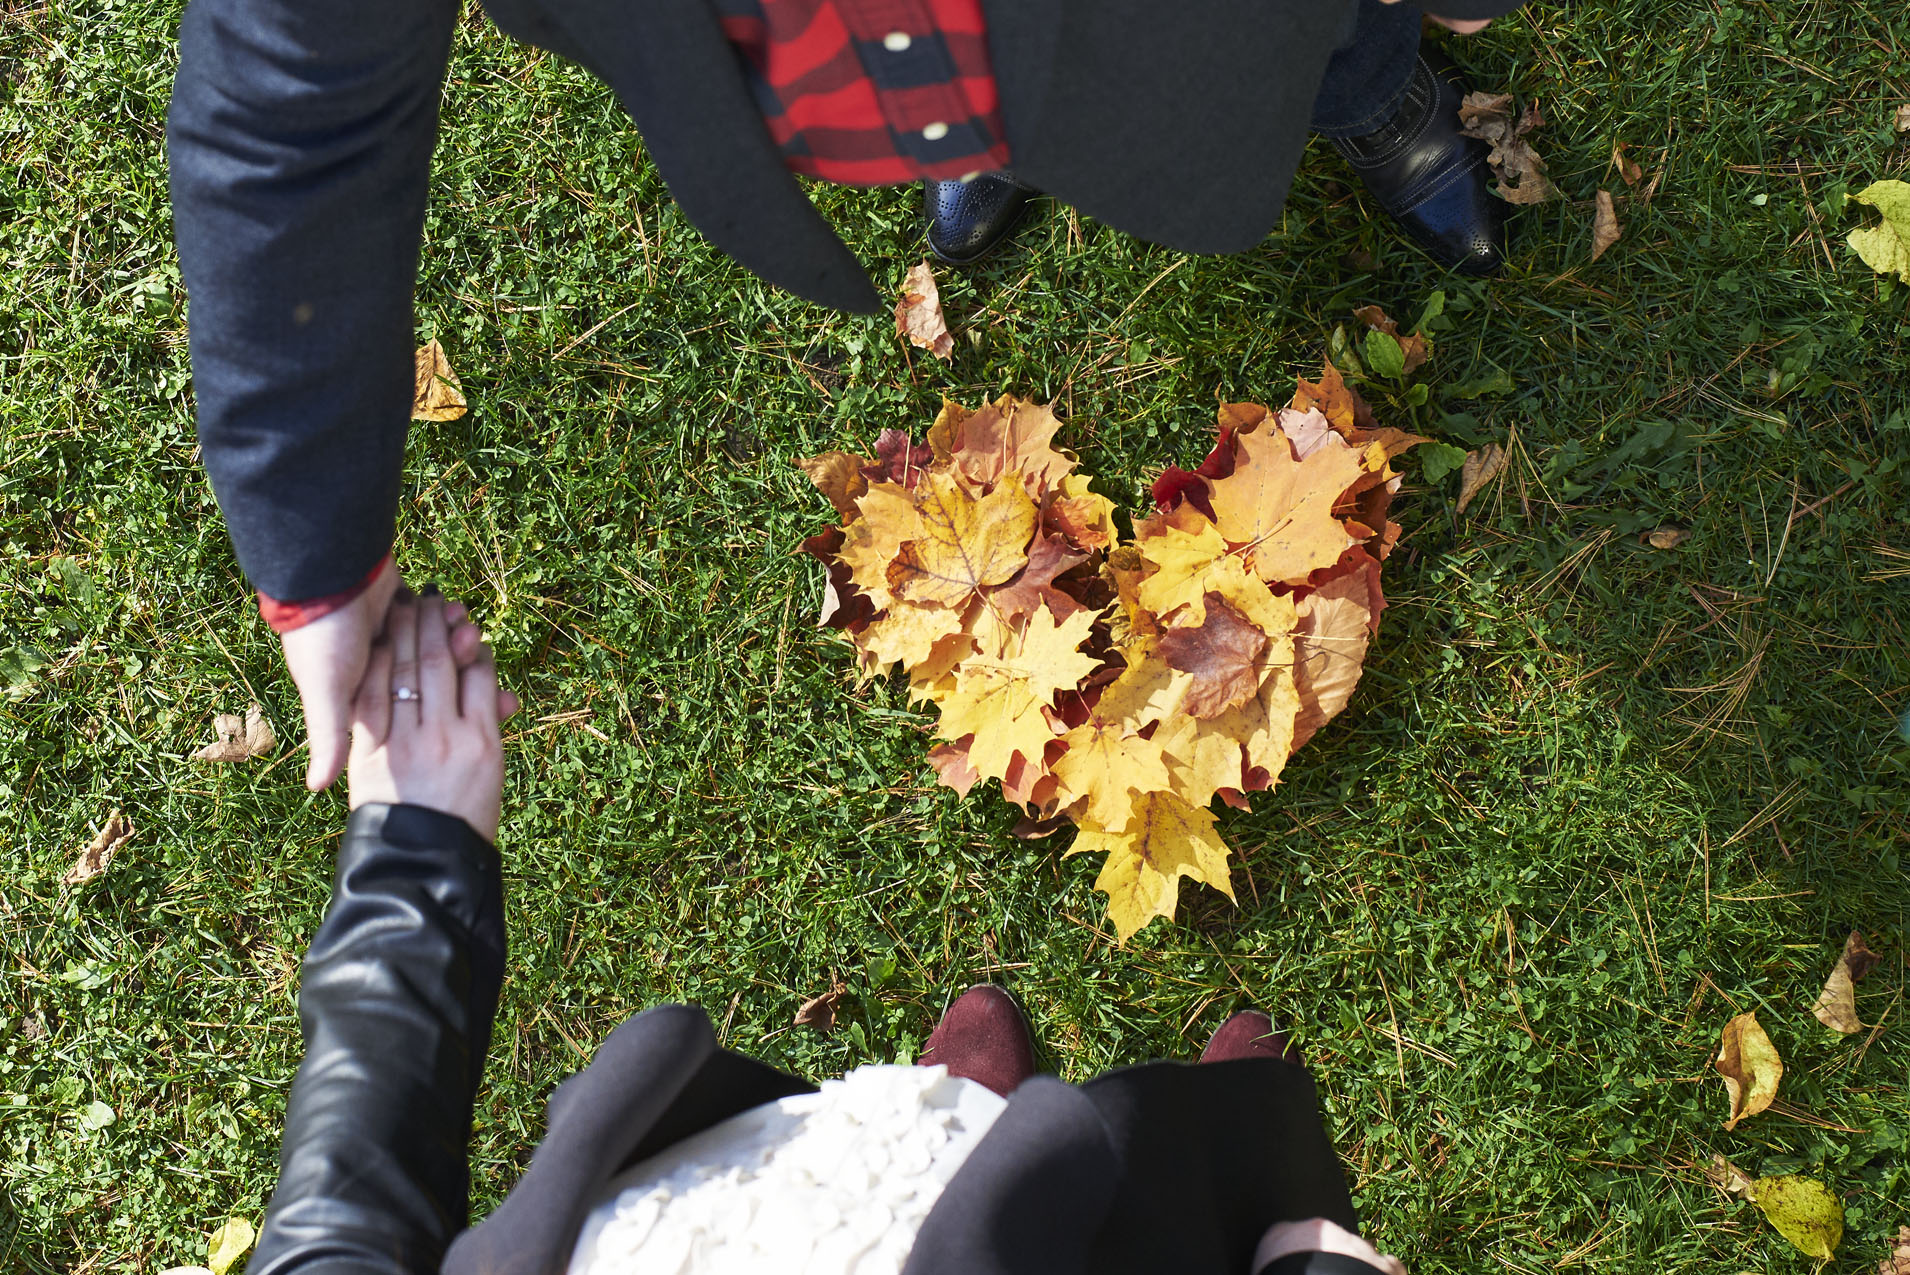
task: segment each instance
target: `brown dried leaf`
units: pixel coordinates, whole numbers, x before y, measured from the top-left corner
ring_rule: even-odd
[[[1720,1154],[1714,1154],[1711,1163],[1705,1167],[1705,1177],[1710,1184],[1729,1194],[1747,1195],[1752,1186],[1752,1179],[1736,1166]]]
[[[1490,143],[1488,162],[1501,184],[1494,193],[1516,205],[1536,204],[1552,197],[1554,190],[1545,175],[1545,164],[1524,136],[1545,122],[1536,102],[1530,103],[1515,122],[1512,112],[1512,95],[1476,93],[1468,94],[1459,108],[1463,134]]]
[[[834,979],[830,990],[801,1002],[791,1025],[812,1027],[825,1034],[831,1032],[835,1027],[838,1006],[848,993],[848,986],[841,979]]]
[[[1476,496],[1503,471],[1509,458],[1503,447],[1495,442],[1468,453],[1462,466],[1461,477],[1461,488],[1456,508],[1456,513],[1463,513]]]
[[[1642,167],[1626,155],[1627,143],[1618,142],[1613,145],[1612,162],[1620,177],[1628,187],[1635,187],[1642,178],[1643,172]]]
[[[1775,1098],[1784,1072],[1783,1062],[1753,1012],[1734,1016],[1723,1029],[1720,1050],[1713,1063],[1725,1083],[1730,1102],[1730,1115],[1723,1128],[1730,1132],[1742,1121],[1767,1109]]]
[[[1669,550],[1675,548],[1690,539],[1693,533],[1689,528],[1674,524],[1667,524],[1640,536],[1640,541],[1660,550]]]
[[[411,419],[438,422],[457,420],[467,412],[467,404],[460,383],[440,343],[435,338],[414,352],[414,401]]]
[[[1602,189],[1596,192],[1593,234],[1593,248],[1591,261],[1596,262],[1607,250],[1622,238],[1622,230],[1616,216],[1612,196],[1608,191]]]
[[[61,879],[64,885],[77,885],[98,876],[108,868],[118,848],[132,838],[136,830],[134,826],[116,807],[96,836],[80,853],[74,865]]]
[[[1894,117],[1894,126],[1896,131],[1901,132],[1910,131],[1910,102],[1897,106]]]
[[[1168,666],[1193,677],[1182,705],[1183,711],[1202,720],[1216,717],[1254,696],[1266,672],[1262,659],[1270,638],[1217,591],[1205,594],[1205,618],[1200,625],[1169,628],[1157,647]]]
[[[1352,314],[1370,329],[1378,330],[1395,339],[1399,345],[1404,359],[1403,375],[1409,375],[1426,361],[1431,352],[1426,338],[1418,332],[1408,336],[1400,335],[1396,321],[1389,317],[1378,304],[1357,308]]]
[[[1854,983],[1862,979],[1881,958],[1868,948],[1861,931],[1852,931],[1848,937],[1843,951],[1812,1009],[1813,1015],[1828,1027],[1842,1034],[1853,1034],[1863,1029],[1854,1004]]]
[[[896,331],[915,345],[946,361],[952,357],[953,339],[946,325],[940,302],[938,288],[928,262],[925,260],[910,269],[905,279],[902,296],[896,307]]]
[[[250,705],[243,717],[235,714],[217,714],[212,721],[218,740],[190,754],[193,760],[232,763],[241,762],[272,753],[276,747],[276,736],[260,705]]]
[[[1299,706],[1294,723],[1290,749],[1297,750],[1347,705],[1360,679],[1363,663],[1384,600],[1378,599],[1378,568],[1376,563],[1369,568],[1332,579],[1309,593],[1298,605],[1299,626],[1294,638],[1294,679]]]
[[[1899,1232],[1891,1252],[1879,1262],[1875,1275],[1910,1275],[1910,1226],[1900,1226]],[[1910,111],[1910,107],[1905,107],[1904,111]]]

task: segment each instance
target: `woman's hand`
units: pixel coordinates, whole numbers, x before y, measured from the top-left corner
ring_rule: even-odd
[[[494,660],[465,620],[463,608],[434,594],[413,600],[401,597],[389,605],[382,634],[374,641],[353,705],[348,778],[350,807],[376,802],[418,805],[462,818],[486,840],[495,840],[501,812],[502,758],[499,719],[500,702]],[[474,651],[469,661],[458,659],[453,652]]]

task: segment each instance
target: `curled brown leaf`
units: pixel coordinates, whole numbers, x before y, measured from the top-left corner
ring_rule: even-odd
[[[414,352],[414,401],[411,419],[438,422],[457,420],[467,412],[467,404],[460,382],[439,342],[435,338]]]
[[[923,261],[910,269],[904,281],[903,292],[895,310],[897,332],[915,345],[946,361],[952,357],[953,339],[946,325],[935,279],[927,261]]]
[[[135,835],[136,829],[120,810],[115,808],[97,834],[80,853],[73,866],[62,878],[62,884],[77,885],[98,876],[108,868],[117,850]]]
[[[243,717],[236,714],[216,714],[212,722],[218,740],[195,751],[190,757],[195,760],[229,763],[243,762],[249,759],[270,754],[276,747],[276,736],[260,705],[250,705]]]
[[[1456,508],[1456,513],[1463,513],[1475,497],[1503,471],[1509,458],[1504,448],[1498,443],[1491,443],[1482,448],[1468,453],[1462,465],[1461,486]]]
[[[1622,237],[1622,229],[1617,219],[1612,196],[1609,191],[1601,189],[1596,193],[1593,232],[1593,249],[1591,259],[1594,263]]]
[[[1867,947],[1864,937],[1860,931],[1851,931],[1842,953],[1812,1009],[1813,1015],[1826,1026],[1842,1034],[1849,1035],[1864,1029],[1856,1011],[1854,984],[1865,976],[1881,958]]]

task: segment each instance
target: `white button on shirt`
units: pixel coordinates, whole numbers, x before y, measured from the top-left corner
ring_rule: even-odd
[[[893,53],[898,53],[906,51],[910,48],[912,41],[910,36],[904,32],[896,31],[886,35],[883,40],[883,45],[886,50]]]
[[[946,122],[937,121],[926,126],[922,131],[923,138],[928,141],[938,141],[947,136],[949,132],[949,126]]]

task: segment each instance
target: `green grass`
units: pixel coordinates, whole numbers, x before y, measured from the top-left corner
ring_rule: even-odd
[[[1325,147],[1309,154],[1280,234],[1241,258],[1189,259],[1050,208],[986,269],[941,274],[958,353],[947,367],[900,347],[887,320],[839,317],[770,291],[707,247],[676,211],[606,90],[467,21],[454,56],[419,295],[420,331],[443,339],[475,406],[466,419],[415,430],[399,557],[410,575],[473,601],[527,707],[508,744],[509,979],[474,1142],[479,1212],[509,1189],[541,1127],[541,1099],[622,1016],[663,999],[705,1004],[729,1044],[812,1076],[912,1053],[954,990],[998,978],[1028,1005],[1050,1066],[1072,1079],[1145,1057],[1188,1057],[1233,1007],[1261,1004],[1305,1042],[1371,1234],[1419,1271],[1804,1271],[1807,1260],[1699,1174],[1714,1151],[1754,1173],[1809,1172],[1845,1198],[1850,1229],[1836,1271],[1871,1271],[1910,1210],[1906,703],[1910,292],[1872,277],[1844,247],[1841,193],[1910,167],[1889,117],[1910,95],[1910,23],[1899,4],[1618,2],[1537,8],[1460,47],[1481,81],[1542,99],[1541,147],[1566,198],[1524,215],[1510,272],[1485,285],[1446,278],[1377,219]],[[267,1199],[296,1042],[296,963],[324,908],[343,796],[304,794],[299,756],[219,771],[186,762],[214,713],[261,700],[287,741],[300,734],[296,696],[246,595],[198,463],[160,137],[177,5],[119,0],[0,13],[0,831],[0,1270],[154,1270],[201,1258],[210,1227]],[[1179,920],[1113,948],[1088,863],[1011,839],[1006,806],[931,788],[923,720],[893,685],[852,686],[845,651],[810,628],[817,573],[789,551],[830,514],[788,461],[1004,388],[1064,404],[1085,469],[1128,508],[1157,469],[1203,453],[1215,396],[1283,401],[1333,328],[1369,301],[1409,318],[1439,289],[1449,298],[1423,406],[1369,385],[1382,417],[1461,446],[1515,439],[1504,483],[1458,516],[1455,479],[1408,484],[1385,624],[1353,708],[1306,749],[1251,814],[1224,813],[1241,906],[1189,886]],[[1781,1107],[1728,1134],[1708,1056],[1728,1015],[1755,1008],[1788,1062]],[[921,254],[914,193],[816,189],[817,199],[885,285]],[[1850,927],[1889,958],[1859,989],[1871,1037],[1833,1038],[1807,1011]],[[106,877],[74,891],[58,877],[114,805],[140,827]],[[788,1027],[796,1004],[840,974],[854,991],[846,1029],[828,1038]],[[1588,265],[1592,194],[1617,189],[1625,240]],[[1608,161],[1616,140],[1663,180],[1649,206],[1626,196]],[[1672,552],[1642,547],[1635,534],[1674,521],[1696,533]],[[1505,389],[1463,399],[1455,390],[1503,371]],[[117,1116],[99,1130],[79,1118],[97,1100]]]

